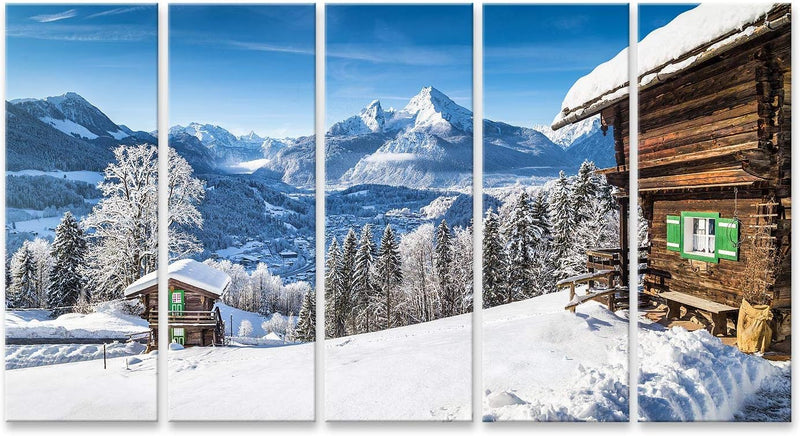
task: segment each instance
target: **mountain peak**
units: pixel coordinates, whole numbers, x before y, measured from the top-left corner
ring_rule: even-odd
[[[414,128],[427,127],[431,127],[437,130],[449,130],[450,126],[465,132],[472,132],[472,113],[467,109],[459,105],[439,90],[431,86],[427,86],[422,88],[420,92],[410,100],[403,110],[403,111],[415,116]]]

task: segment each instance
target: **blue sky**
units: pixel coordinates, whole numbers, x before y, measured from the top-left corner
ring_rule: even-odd
[[[326,126],[330,125],[355,114],[374,99],[380,99],[383,106],[401,108],[424,86],[433,86],[446,94],[460,105],[472,109],[472,39],[473,25],[471,5],[327,5],[326,10]]]
[[[485,5],[484,11],[484,114],[486,118],[515,125],[530,127],[535,124],[549,125],[559,110],[564,96],[575,81],[593,70],[597,65],[610,59],[629,44],[628,4],[620,5]]]
[[[639,14],[639,41],[652,31],[667,24],[678,15],[697,6],[697,4],[640,4],[638,12]]]
[[[253,131],[262,136],[279,137],[309,135],[314,133],[315,51],[315,10],[313,5],[236,5],[232,6],[210,5],[171,5],[170,10],[170,78],[170,125],[198,122],[219,125],[238,135]]]
[[[157,125],[157,9],[155,5],[117,5],[98,6],[66,5],[8,5],[6,9],[6,93],[9,100],[20,98],[40,98],[63,94],[69,91],[77,92],[100,109],[116,123],[124,124],[135,130],[153,131]]]

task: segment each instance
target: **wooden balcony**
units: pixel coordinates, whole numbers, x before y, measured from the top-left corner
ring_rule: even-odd
[[[171,326],[216,326],[222,323],[221,316],[217,309],[212,311],[168,311],[168,324]],[[158,326],[158,311],[154,310],[149,313],[147,318],[150,326]]]

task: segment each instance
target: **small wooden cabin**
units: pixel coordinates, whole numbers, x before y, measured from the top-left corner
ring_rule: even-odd
[[[728,316],[736,313],[744,297],[751,302],[768,304],[780,315],[790,306],[791,140],[791,11],[790,4],[702,5],[676,17],[672,22],[648,35],[639,43],[638,194],[648,233],[643,262],[644,292],[665,300],[672,314],[682,306],[703,310],[712,316],[711,332],[724,334]],[[627,192],[630,160],[628,83],[617,83],[608,71],[615,66],[627,69],[620,59],[628,58],[625,51],[573,85],[552,128],[558,128],[600,113],[603,126],[613,126],[616,166],[602,171],[611,183]]]
[[[215,307],[216,301],[224,294],[231,280],[226,273],[194,260],[188,259],[172,263],[168,269],[169,310],[168,314],[169,332],[169,343],[175,342],[185,346],[210,346],[223,344],[225,327],[219,309]],[[151,332],[150,349],[157,349],[158,335],[158,273],[154,272],[144,276],[125,289],[126,299],[139,299],[145,307],[142,317],[148,320]]]

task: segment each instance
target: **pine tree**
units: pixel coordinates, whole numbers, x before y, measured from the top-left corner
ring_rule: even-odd
[[[545,193],[543,190],[538,192],[536,196],[532,200],[530,204],[531,222],[539,239],[542,240],[548,240],[551,238],[550,229],[550,225],[548,215],[548,207],[547,198]]]
[[[437,285],[440,294],[442,309],[442,316],[446,317],[454,315],[458,313],[457,307],[460,305],[457,299],[457,293],[453,284],[452,275],[452,270],[453,256],[451,242],[452,236],[446,220],[443,219],[437,229],[436,233],[435,256],[435,266]]]
[[[315,342],[316,332],[315,326],[316,324],[316,298],[315,291],[311,290],[305,294],[301,308],[298,317],[298,323],[296,327],[296,340],[303,342]]]
[[[325,283],[325,315],[326,337],[331,338],[343,336],[344,326],[338,324],[342,317],[338,312],[337,297],[341,292],[341,278],[340,274],[341,254],[336,238],[333,237],[327,253]]]
[[[352,227],[347,234],[343,243],[340,267],[340,291],[335,297],[337,301],[337,312],[341,318],[337,321],[337,325],[343,325],[344,329],[341,336],[351,334],[355,331],[355,314],[353,311],[353,299],[352,297],[354,285],[356,254],[357,256],[357,238]]]
[[[11,272],[12,280],[11,285],[8,290],[8,297],[11,307],[18,308],[33,308],[37,306],[36,283],[36,269],[33,257],[29,247],[31,241],[25,241],[12,258],[11,265]]]
[[[587,209],[592,201],[598,196],[598,181],[595,172],[597,168],[593,163],[585,160],[580,167],[572,187],[572,195],[573,207],[575,210],[578,224],[583,220],[588,218],[589,214]]]
[[[499,218],[490,208],[486,214],[484,222],[483,257],[483,284],[484,306],[489,307],[496,306],[505,302],[503,296],[508,294],[506,277],[507,278],[508,267],[504,245],[500,235]]]
[[[562,279],[579,273],[583,264],[583,254],[578,252],[575,247],[576,213],[570,189],[569,182],[562,170],[549,196],[549,215],[551,226],[554,268],[558,279]]]
[[[505,229],[505,237],[507,241],[508,252],[507,265],[508,286],[500,290],[497,296],[503,304],[531,297],[535,286],[533,282],[534,256],[534,245],[542,233],[542,229],[534,227],[531,222],[532,215],[530,202],[527,193],[523,191],[518,197],[511,212],[511,218]]]
[[[55,229],[55,236],[52,246],[52,255],[55,261],[50,278],[51,282],[48,291],[48,304],[52,309],[52,317],[71,311],[70,307],[78,305],[80,301],[89,301],[89,296],[86,292],[83,272],[85,268],[85,257],[87,246],[84,234],[77,221],[71,212],[66,212],[61,222]]]
[[[397,307],[399,304],[398,289],[402,280],[401,261],[398,244],[391,226],[387,224],[382,237],[378,254],[376,265],[376,270],[377,286],[380,291],[381,301],[379,304],[379,316],[383,322],[383,328],[390,328],[398,325],[398,318]]]
[[[355,260],[355,265],[353,285],[353,307],[356,317],[356,333],[362,333],[369,332],[373,328],[374,316],[370,302],[375,293],[374,274],[374,262],[376,253],[376,249],[370,224],[365,224],[360,234],[358,249]]]

